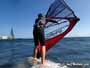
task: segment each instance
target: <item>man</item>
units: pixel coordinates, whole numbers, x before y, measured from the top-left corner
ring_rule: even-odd
[[[38,17],[35,22],[33,30],[33,34],[35,45],[33,58],[32,62],[35,63],[33,62],[37,59],[37,55],[38,51],[37,45],[40,43],[42,47],[41,50],[42,51],[41,54],[41,64],[45,64],[45,60],[46,62],[45,57],[46,51],[45,40],[44,31],[44,27],[47,20],[48,23],[48,21],[56,23],[58,22],[45,18],[41,13],[37,15],[39,16]]]

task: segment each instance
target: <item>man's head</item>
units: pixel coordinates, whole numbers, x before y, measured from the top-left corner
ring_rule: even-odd
[[[41,18],[45,16],[41,13],[39,13],[38,16],[38,18]]]

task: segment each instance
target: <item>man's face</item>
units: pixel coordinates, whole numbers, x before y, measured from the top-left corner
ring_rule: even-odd
[[[45,16],[42,16],[41,19],[45,19]]]

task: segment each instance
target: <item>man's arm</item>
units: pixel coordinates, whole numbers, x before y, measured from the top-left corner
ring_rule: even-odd
[[[57,21],[50,19],[49,20],[47,17],[46,22],[58,23]]]

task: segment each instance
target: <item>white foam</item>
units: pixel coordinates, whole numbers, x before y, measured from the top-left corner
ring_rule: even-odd
[[[36,64],[29,68],[69,68],[65,65],[61,65],[63,64],[52,62],[54,61],[47,60],[47,63],[44,65],[40,64]],[[33,57],[29,57],[28,60],[30,62],[32,58]],[[41,60],[39,59],[36,61],[41,62]]]
[[[33,68],[69,68],[67,66],[59,64],[60,63],[56,63],[48,60],[47,64],[46,65],[42,65],[40,64],[30,67]]]

